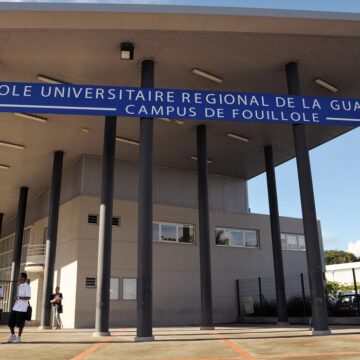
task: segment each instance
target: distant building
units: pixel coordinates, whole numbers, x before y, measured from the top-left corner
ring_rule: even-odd
[[[339,283],[352,285],[353,283],[353,273],[352,269],[355,269],[355,271],[357,282],[360,282],[360,262],[352,262],[350,263],[344,263],[340,264],[326,265],[326,279],[330,281],[340,282]]]

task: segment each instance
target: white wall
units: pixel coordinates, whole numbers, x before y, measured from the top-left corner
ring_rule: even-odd
[[[219,322],[227,322],[236,321],[237,315],[235,279],[255,279],[259,276],[266,277],[273,277],[272,249],[269,217],[264,215],[211,212],[210,216],[214,321]],[[159,204],[154,206],[154,221],[194,224],[196,231],[196,244],[153,243],[153,282],[154,310],[153,317],[155,325],[188,324],[198,323],[200,319],[200,282],[198,216],[197,209],[185,208]],[[96,289],[85,289],[85,276],[96,276],[98,229],[97,225],[87,223],[87,214],[99,214],[99,198],[94,196],[80,196],[80,203],[78,273],[76,325],[80,327],[93,327],[95,319],[95,303]],[[113,227],[112,260],[112,278],[137,277],[137,201],[114,200],[114,215],[121,217],[121,227]],[[215,226],[250,229],[258,229],[260,237],[260,249],[221,247],[215,245]],[[120,299],[111,301],[111,326],[134,326],[136,317],[136,300],[121,300],[121,280],[120,283]],[[285,274],[289,276],[298,278],[298,289],[300,289],[300,273],[303,272],[307,277],[305,252],[283,251]],[[281,228],[283,232],[303,233],[302,221],[297,219],[281,218]]]
[[[360,262],[355,262],[357,263],[347,263],[343,264],[327,265],[326,268],[326,279],[330,281],[333,281],[338,282],[343,284],[352,285],[354,284],[353,275],[353,270],[352,272],[353,267],[355,270],[355,274],[357,283],[359,283],[360,281]]]

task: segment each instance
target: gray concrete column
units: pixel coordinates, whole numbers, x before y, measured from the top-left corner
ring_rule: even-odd
[[[141,118],[140,122],[139,187],[138,214],[138,228],[137,279],[137,335],[134,341],[153,341],[154,339],[152,332],[152,250],[153,243],[152,239],[153,205],[153,191],[152,187],[153,181],[153,118]],[[154,88],[154,63],[151,59],[142,61],[141,82],[141,86],[147,88]]]
[[[306,254],[311,296],[312,304],[312,309],[313,335],[327,335],[331,333],[328,326],[327,306],[325,292],[325,286],[322,271],[322,257],[319,238],[314,195],[307,138],[305,125],[301,124],[295,124],[293,128],[294,139],[300,191],[304,230],[306,249]],[[300,95],[301,93],[297,62],[291,62],[285,65],[288,88],[289,95]]]
[[[208,330],[214,329],[213,323],[212,302],[211,262],[210,237],[209,207],[208,190],[208,175],[207,152],[207,148],[206,125],[197,125],[197,159],[198,181],[198,196],[199,218],[199,233],[200,237],[199,241],[200,251],[200,271],[201,303],[201,329]]]
[[[272,241],[273,259],[275,279],[277,304],[278,320],[279,324],[288,323],[287,306],[286,300],[285,285],[283,263],[281,243],[281,238],[279,216],[277,193],[276,184],[276,179],[273,160],[273,151],[272,146],[264,146],[265,161],[268,193],[270,216],[271,229]]]
[[[50,196],[49,211],[47,235],[46,241],[44,275],[44,283],[42,301],[41,317],[40,328],[51,328],[51,308],[50,297],[53,291],[54,273],[56,255],[57,239],[60,199],[62,175],[63,160],[64,152],[55,150],[53,160],[52,179]]]
[[[107,116],[105,120],[104,140],[103,149],[102,177],[101,190],[101,198],[99,222],[98,256],[97,273],[97,284],[96,303],[95,326],[94,336],[110,336],[109,327],[110,295],[111,261],[112,233],[113,199],[114,178],[115,164],[116,132],[117,120],[116,116]]]
[[[12,285],[10,294],[11,304],[11,309],[16,301],[17,281],[20,273],[21,257],[23,241],[25,220],[26,212],[27,201],[28,191],[28,187],[21,187],[19,197],[17,217],[16,224],[14,245],[13,254],[13,258],[11,268],[11,273],[10,280],[12,281]]]
[[[0,213],[0,240],[1,238],[2,230],[3,220],[4,214],[2,213]]]

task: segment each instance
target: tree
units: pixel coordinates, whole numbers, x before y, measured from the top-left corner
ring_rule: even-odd
[[[325,257],[325,261],[326,265],[336,264],[354,262],[360,260],[352,253],[340,250],[326,250],[324,253]]]

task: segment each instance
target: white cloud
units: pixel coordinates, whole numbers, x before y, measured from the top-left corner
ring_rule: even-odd
[[[354,242],[350,241],[347,248],[347,251],[353,253],[355,256],[360,257],[360,240],[358,240]]]

